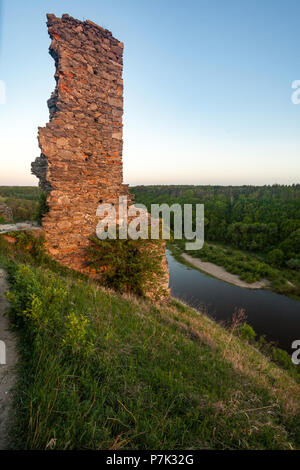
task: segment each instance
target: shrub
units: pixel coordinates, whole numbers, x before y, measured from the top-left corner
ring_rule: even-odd
[[[18,250],[28,254],[34,259],[38,261],[42,261],[47,257],[46,253],[44,249],[44,245],[45,239],[43,234],[36,234],[32,231],[13,231],[6,234],[16,240],[15,244],[15,248]]]
[[[282,250],[280,249],[274,249],[268,253],[268,260],[272,265],[277,266],[282,266],[282,265],[284,261],[284,254]]]
[[[62,340],[63,345],[71,350],[72,354],[80,353],[89,356],[93,351],[93,342],[88,340],[88,333],[87,329],[89,324],[88,319],[81,314],[74,311],[71,311],[66,317],[66,321],[64,327],[64,336]]]
[[[158,298],[164,292],[161,283],[164,276],[164,272],[162,266],[163,249],[161,241],[152,241],[139,239],[135,240],[128,239],[124,240],[110,240],[112,239],[101,240],[96,237],[92,237],[90,245],[87,250],[89,260],[87,264],[98,273],[101,273],[101,280],[107,286],[121,292],[130,292],[145,297],[151,292],[156,292]]]
[[[53,334],[61,327],[64,322],[62,315],[57,309],[57,304],[63,304],[67,298],[67,290],[60,284],[59,279],[55,273],[50,272],[47,274],[48,278],[48,285],[42,286],[37,274],[30,266],[20,264],[15,270],[13,277],[15,290],[6,294],[10,301],[14,311],[17,317],[13,320],[19,325],[29,321],[32,332],[39,332],[40,329],[46,329]]]
[[[252,341],[255,339],[256,335],[256,334],[254,330],[249,324],[245,323],[239,327],[238,332],[240,337],[247,341]]]

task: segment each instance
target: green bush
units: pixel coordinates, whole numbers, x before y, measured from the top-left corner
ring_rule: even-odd
[[[37,261],[43,261],[47,255],[44,249],[44,235],[36,236],[32,232],[28,231],[13,231],[6,234],[10,236],[16,240],[15,247],[16,249],[28,254]]]
[[[293,368],[293,363],[292,363],[290,355],[285,351],[279,348],[272,347],[272,357],[274,361],[283,367],[288,370]]]
[[[255,331],[254,330],[251,326],[246,323],[245,323],[239,327],[238,332],[240,337],[247,341],[252,341],[255,339],[256,335]]]
[[[284,256],[285,258],[283,251],[280,249],[275,249],[271,251],[270,251],[267,256],[269,263],[275,266],[282,266],[284,261]]]
[[[16,240],[15,244],[7,243],[0,235],[0,261],[5,264],[6,269],[10,270],[10,263],[7,262],[7,257],[12,263],[16,262],[36,266],[42,265],[59,274],[66,275],[72,278],[81,279],[87,278],[85,275],[60,264],[49,255],[44,248],[45,238],[43,234],[36,235],[34,231],[13,231],[6,234]]]
[[[57,345],[65,349],[67,353],[79,354],[85,357],[91,353],[92,349],[92,340],[94,336],[93,332],[89,331],[89,322],[82,314],[78,313],[75,306],[71,307],[68,303],[68,288],[64,284],[56,273],[50,272],[46,274],[47,281],[43,284],[32,267],[25,265],[19,265],[13,274],[14,282],[14,290],[5,294],[9,300],[12,308],[11,313],[15,325],[20,327],[29,326],[29,330],[33,336],[38,337],[39,334],[45,332],[56,339]]]
[[[106,286],[122,292],[130,292],[145,297],[150,292],[156,292],[159,298],[163,293],[163,289],[161,283],[164,273],[162,266],[162,259],[164,254],[162,248],[161,241],[152,241],[139,239],[135,240],[128,239],[124,240],[110,240],[112,239],[101,240],[96,237],[92,237],[90,245],[87,250],[89,260],[87,264],[101,274],[101,280]]]

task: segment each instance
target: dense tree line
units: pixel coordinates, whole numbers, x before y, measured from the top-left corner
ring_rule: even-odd
[[[9,198],[22,199],[27,200],[38,201],[40,198],[41,191],[39,187],[25,186],[0,186],[0,197]]]
[[[192,204],[203,203],[205,207],[205,237],[207,241],[214,241],[224,243],[243,250],[266,253],[270,263],[276,266],[287,266],[292,269],[300,269],[300,185],[283,186],[285,185],[262,186],[180,186],[137,186],[130,189],[135,195],[135,201],[145,204],[150,211],[152,203],[165,203],[169,204],[178,203],[182,206],[188,203]]]
[[[162,186],[137,186],[130,189],[135,196],[135,201],[145,204],[150,212],[152,203],[166,203],[170,205],[177,203],[181,205],[203,203],[205,207],[205,237],[207,241],[223,243],[242,250],[266,254],[269,262],[273,265],[279,267],[283,266],[295,270],[300,270],[300,184],[288,186],[283,185],[263,186],[194,186],[184,185]],[[41,190],[37,187],[13,186],[0,186],[0,197],[12,208],[15,221],[36,219],[41,198]]]

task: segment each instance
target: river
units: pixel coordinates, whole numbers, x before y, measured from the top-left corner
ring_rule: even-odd
[[[234,286],[209,276],[195,269],[186,266],[176,261],[168,250],[167,257],[169,265],[171,294],[175,297],[200,310],[205,309],[208,315],[218,321],[230,321],[235,310],[240,308],[244,309],[247,316],[247,323],[251,325],[259,336],[265,334],[267,341],[273,341],[281,348],[285,350],[290,354],[294,351],[291,347],[293,341],[300,338],[300,301],[296,301],[284,296],[265,290],[252,290]]]

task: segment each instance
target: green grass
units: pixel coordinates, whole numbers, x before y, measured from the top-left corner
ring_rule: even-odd
[[[300,448],[300,386],[285,372],[272,363],[257,350],[196,311],[174,300],[167,304],[153,302],[107,290],[83,277],[78,278],[69,271],[60,270],[46,258],[34,256],[22,247],[11,247],[0,238],[0,261],[10,274],[11,321],[19,333],[20,343],[19,377],[14,400],[14,413],[11,431],[11,448],[18,449],[172,449],[283,449]]]

